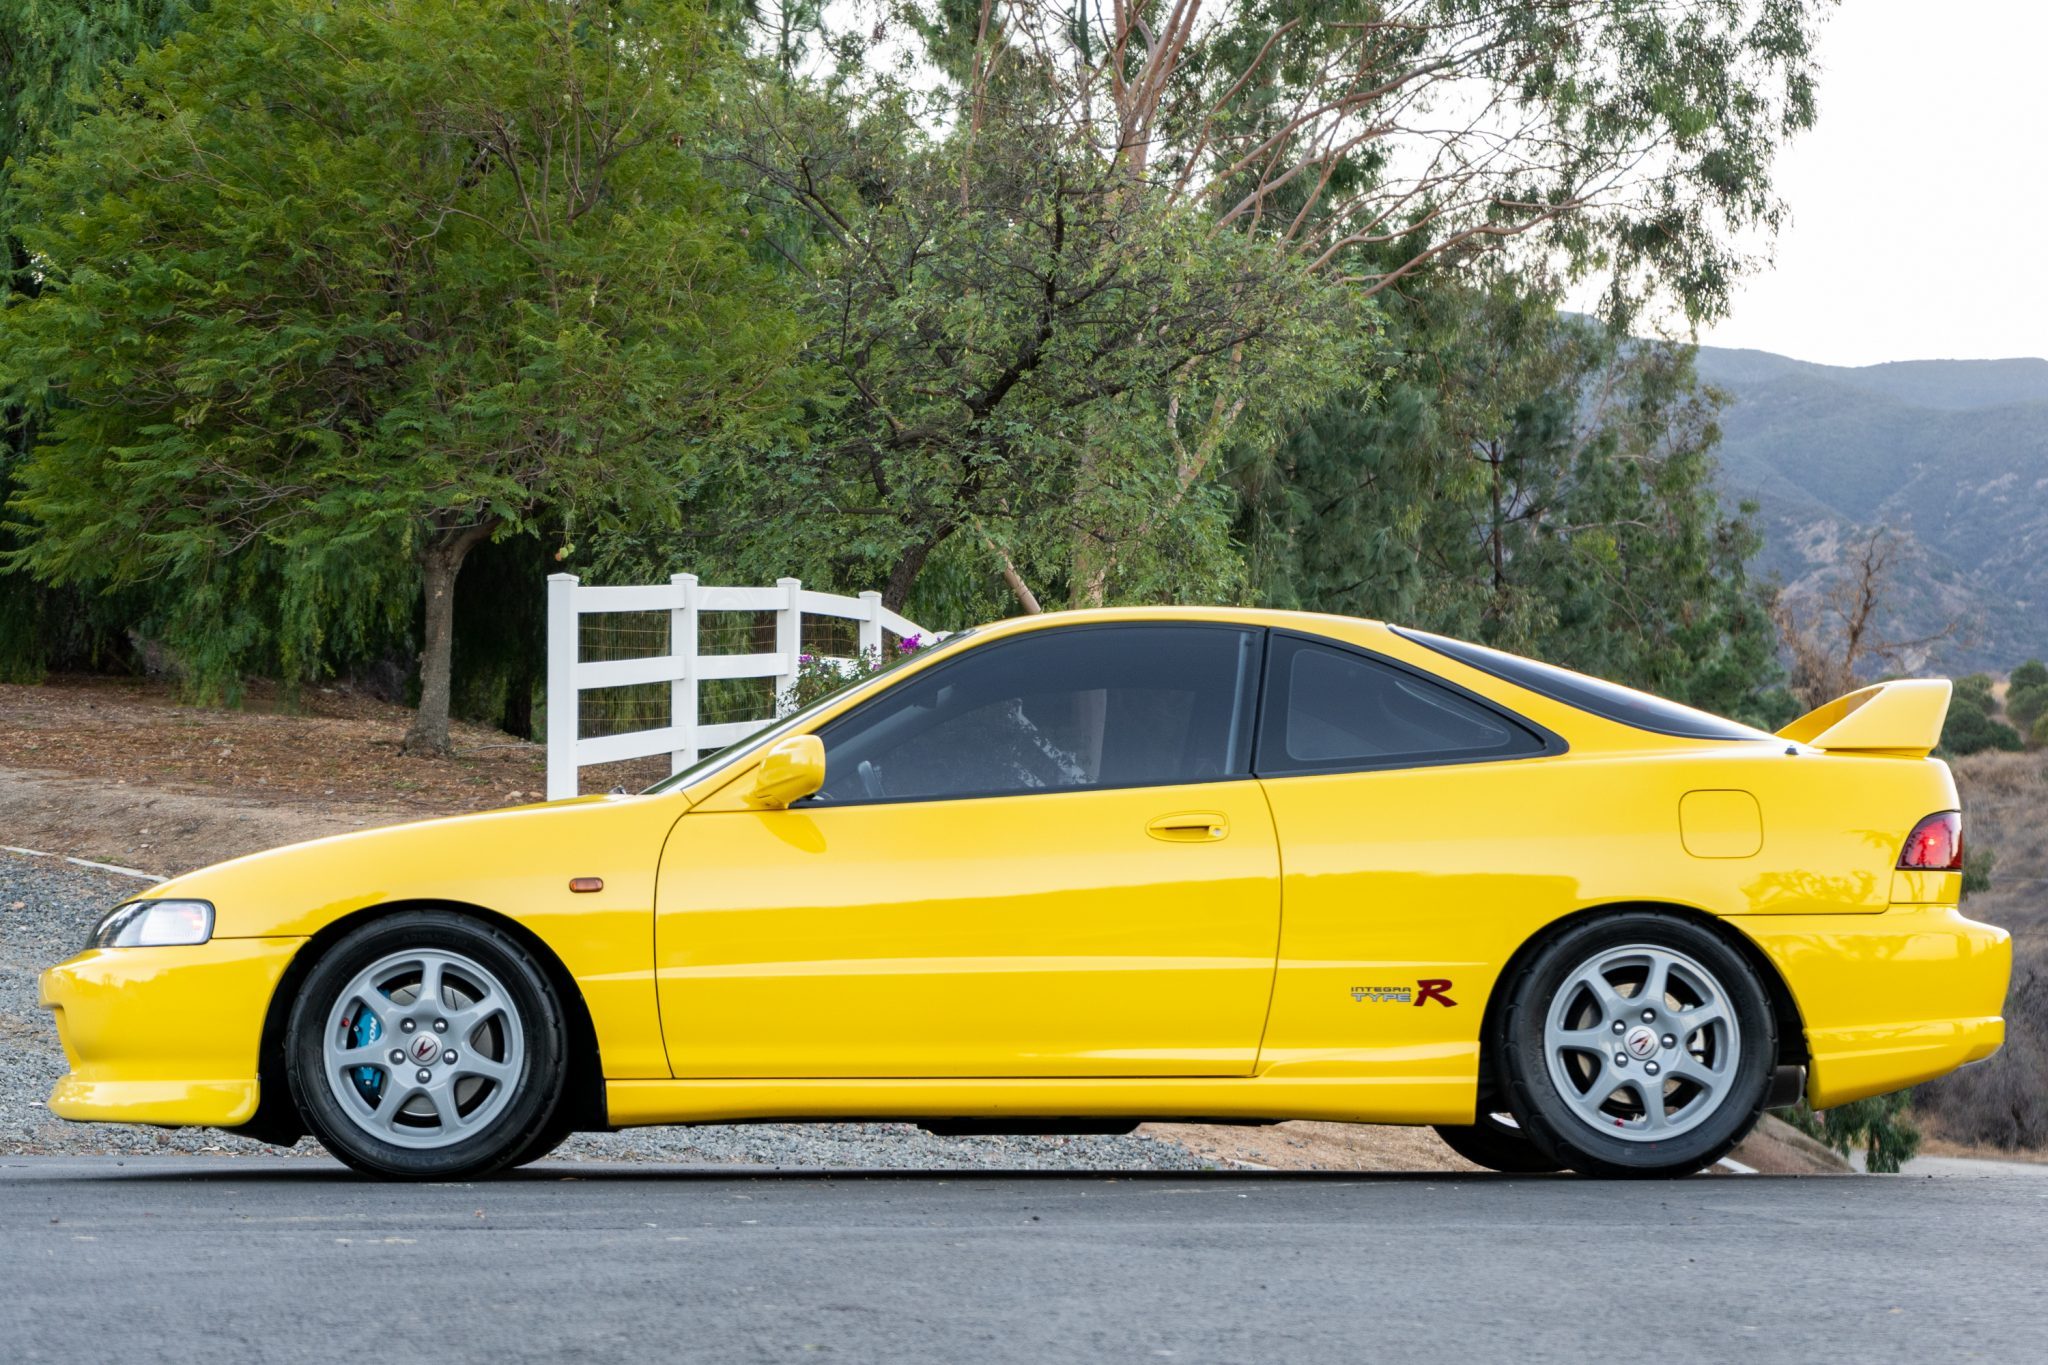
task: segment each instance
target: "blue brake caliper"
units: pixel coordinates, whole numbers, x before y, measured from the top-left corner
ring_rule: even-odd
[[[348,1031],[351,1045],[361,1047],[375,1042],[383,1035],[381,1020],[366,1007],[358,1012]],[[383,1072],[375,1066],[361,1066],[354,1071],[354,1079],[359,1090],[367,1100],[375,1101],[382,1090]]]

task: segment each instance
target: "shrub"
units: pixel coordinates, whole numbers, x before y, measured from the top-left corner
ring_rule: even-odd
[[[1993,749],[2016,751],[2024,747],[2019,733],[2010,726],[1991,718],[1988,707],[1981,704],[1973,693],[1963,691],[1960,681],[1942,732],[1939,748],[1947,754],[1957,756]]]
[[[2016,728],[2023,732],[2029,731],[2044,715],[2048,715],[2048,682],[2023,684],[2015,682],[2008,692],[2005,711]]]
[[[2015,690],[2025,687],[2048,686],[2048,665],[2037,659],[2027,661],[2014,669],[2010,679],[2010,687]]]
[[[778,694],[778,711],[782,714],[797,710],[912,657],[927,643],[917,636],[907,636],[889,650],[869,649],[854,657],[844,658],[806,654],[800,655],[797,674],[793,682]]]
[[[1794,1125],[1846,1156],[1860,1143],[1865,1149],[1866,1169],[1872,1173],[1894,1173],[1920,1149],[1922,1133],[1907,1112],[1913,1091],[1905,1090],[1856,1101],[1816,1113],[1802,1103],[1786,1116]]]

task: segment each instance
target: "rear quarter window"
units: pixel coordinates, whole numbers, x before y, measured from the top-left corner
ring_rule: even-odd
[[[1653,733],[1682,738],[1718,740],[1754,740],[1771,738],[1764,731],[1635,689],[1487,647],[1407,628],[1393,627],[1399,635],[1485,673],[1554,700],[1608,720]]]

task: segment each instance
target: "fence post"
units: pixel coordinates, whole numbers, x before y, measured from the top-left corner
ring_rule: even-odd
[[[858,642],[857,651],[862,657],[856,664],[861,669],[867,666],[867,656],[871,650],[879,661],[883,643],[881,620],[882,596],[878,591],[868,590],[859,594],[862,613],[858,620]]]
[[[578,771],[576,753],[580,697],[574,681],[579,655],[579,624],[575,595],[579,579],[574,574],[552,574],[547,579],[546,768],[546,798],[553,801],[578,795]]]
[[[672,574],[670,582],[677,596],[670,623],[670,653],[677,669],[671,688],[671,725],[678,737],[678,743],[671,756],[671,773],[680,772],[698,761],[699,684],[698,679],[699,623],[698,581],[695,574]]]
[[[796,578],[779,578],[775,585],[785,593],[785,604],[776,611],[776,653],[781,656],[781,671],[777,678],[776,716],[786,714],[782,704],[782,693],[794,687],[798,672],[801,641],[801,581]]]

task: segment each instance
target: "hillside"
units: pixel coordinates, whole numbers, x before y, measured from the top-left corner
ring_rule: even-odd
[[[1843,540],[1870,526],[1889,525],[1908,541],[1897,579],[1899,615],[1891,631],[1899,637],[1934,633],[1953,620],[1962,628],[1914,666],[1955,672],[2004,667],[2048,651],[2048,415],[2048,360],[1915,361],[1856,368],[1821,366],[1763,352],[1702,347],[1698,358],[1701,377],[1732,396],[1723,418],[1721,486],[1726,497],[1755,499],[1766,544],[1759,565],[1795,593],[1810,592],[1825,576]]]

